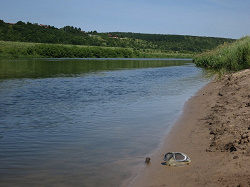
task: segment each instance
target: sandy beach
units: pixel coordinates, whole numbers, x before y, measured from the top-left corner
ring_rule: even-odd
[[[208,84],[186,103],[184,112],[182,116],[172,128],[159,151],[151,157],[151,163],[144,166],[143,171],[135,180],[130,183],[130,186],[137,187],[176,187],[213,186],[244,187],[250,186],[250,69],[232,74],[226,75],[220,80],[216,79]],[[187,154],[192,160],[190,166],[174,167],[164,165],[163,158],[167,152],[182,152]]]

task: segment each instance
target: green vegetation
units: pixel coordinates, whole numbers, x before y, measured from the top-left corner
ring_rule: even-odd
[[[235,40],[231,39],[220,38],[208,37],[189,36],[181,35],[174,35],[152,34],[131,33],[117,32],[112,32],[114,33],[109,33],[111,34],[119,37],[120,38],[127,38],[135,40],[144,41],[143,46],[146,50],[147,48],[154,49],[158,49],[162,51],[176,51],[184,53],[197,53],[206,51],[214,48],[221,44],[225,43],[226,42],[232,42]]]
[[[125,48],[103,47],[88,46],[74,45],[50,44],[33,43],[21,42],[16,42],[0,41],[0,58],[175,58],[189,58],[193,57],[189,54],[168,53],[160,53],[156,51],[152,50],[146,52]]]
[[[244,69],[250,68],[250,38],[249,36],[240,39],[231,44],[226,44],[218,46],[216,49],[198,55],[194,58],[194,62],[195,62],[197,66],[205,67],[215,69],[221,71],[238,71]]]
[[[167,58],[172,57],[189,58],[198,53],[206,51],[226,42],[230,43],[234,41],[233,39],[218,38],[174,35],[147,34],[118,32],[114,33],[99,33],[95,31],[86,32],[79,28],[71,26],[66,26],[59,29],[49,25],[33,24],[29,22],[25,23],[21,21],[13,24],[7,23],[0,19],[0,41],[2,41],[0,45],[0,58],[7,58],[46,57],[55,57],[60,58],[64,57],[73,58],[87,58],[95,57],[106,58],[110,57],[114,58],[119,57],[138,57],[143,58],[148,57]]]
[[[94,47],[76,46],[72,45],[50,44],[41,44],[21,42],[10,42],[0,41],[0,57],[3,58],[67,58],[92,58],[94,57],[99,58],[118,57],[127,58],[132,57],[135,55],[132,50],[125,49],[119,48],[106,48]]]

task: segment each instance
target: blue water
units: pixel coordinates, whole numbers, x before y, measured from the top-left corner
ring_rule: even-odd
[[[99,64],[104,63],[100,60],[53,60],[47,59],[38,63],[34,60],[28,63],[27,67],[33,67],[20,70],[16,65],[10,67],[2,64],[6,69],[4,75],[9,75],[1,78],[0,81],[0,186],[112,186],[119,186],[123,180],[132,176],[131,168],[144,162],[145,156],[150,154],[157,149],[171,126],[181,114],[184,104],[199,89],[210,80],[206,76],[206,71],[196,67],[189,61],[174,60],[148,61],[141,59],[140,61],[132,60],[122,61],[123,65],[115,60],[105,61],[105,68],[91,68],[86,71],[81,69],[80,64],[89,67],[91,63]],[[46,63],[54,63],[53,68],[57,69],[45,74],[41,73]],[[38,71],[34,71],[34,64],[40,67]],[[74,66],[69,73],[69,63]],[[124,66],[124,62],[130,64],[129,66]],[[8,61],[1,63],[12,63]]]

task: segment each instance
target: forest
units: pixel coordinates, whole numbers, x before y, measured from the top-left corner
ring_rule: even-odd
[[[62,28],[57,28],[53,26],[47,25],[43,25],[36,23],[25,22],[19,21],[16,23],[6,23],[2,20],[0,20],[0,41],[12,41],[27,42],[38,43],[63,44],[93,46],[112,47],[131,48],[135,50],[146,52],[148,50],[157,50],[164,53],[174,52],[185,53],[198,53],[206,51],[214,48],[221,44],[234,42],[234,39],[223,38],[207,37],[194,36],[174,35],[152,34],[118,32],[100,33],[96,31],[90,31],[86,32],[79,28],[71,26],[66,26]]]

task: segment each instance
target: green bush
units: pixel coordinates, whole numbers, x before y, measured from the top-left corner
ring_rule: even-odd
[[[131,50],[127,49],[111,48],[91,47],[68,46],[64,45],[60,45],[42,44],[37,44],[39,45],[35,45],[32,49],[30,48],[28,49],[28,53],[32,52],[42,57],[51,58],[115,58],[119,57],[124,58],[129,58],[134,57],[133,53]]]

